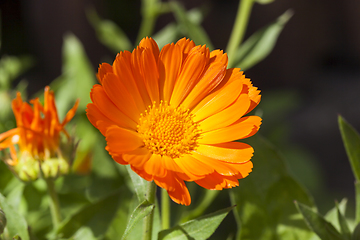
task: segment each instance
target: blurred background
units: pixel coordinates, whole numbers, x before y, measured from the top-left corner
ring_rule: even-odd
[[[341,139],[337,123],[337,117],[339,113],[358,130],[360,130],[360,101],[357,96],[360,90],[360,1],[340,0],[276,0],[272,3],[265,5],[255,4],[250,19],[245,38],[272,21],[287,10],[292,9],[294,13],[282,32],[271,54],[263,61],[244,72],[262,92],[263,97],[257,114],[263,115],[263,124],[260,133],[269,139],[283,153],[292,172],[312,193],[321,213],[332,207],[334,199],[340,200],[345,197],[353,202],[354,196],[353,183],[354,179]],[[140,0],[34,0],[30,1],[12,0],[0,0],[1,20],[1,45],[0,56],[31,56],[35,63],[12,83],[15,85],[24,78],[28,83],[27,91],[30,97],[62,74],[62,46],[65,33],[72,33],[80,40],[95,72],[100,62],[111,62],[115,58],[115,54],[99,42],[95,32],[86,15],[86,9],[93,8],[101,18],[113,21],[124,31],[131,41],[135,43],[141,20]],[[225,49],[231,32],[239,1],[235,0],[184,0],[180,1],[186,9],[200,8],[204,16],[202,25],[208,34],[215,48]],[[169,13],[159,17],[156,23],[155,32],[176,19]]]

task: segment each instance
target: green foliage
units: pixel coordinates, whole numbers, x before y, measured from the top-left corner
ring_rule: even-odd
[[[255,170],[248,177],[239,181],[239,187],[232,189],[231,193],[232,199],[232,203],[237,205],[236,210],[233,212],[238,220],[239,230],[238,235],[236,239],[252,239],[256,240],[267,239],[310,239],[312,233],[308,230],[298,214],[293,202],[296,200],[307,204],[313,206],[313,201],[311,197],[298,182],[291,177],[279,152],[263,138],[259,136],[255,136],[247,141],[255,149],[255,153],[252,159]]]
[[[319,214],[309,207],[301,203],[297,202],[295,202],[295,204],[299,211],[302,215],[303,216],[305,221],[308,225],[310,229],[311,229],[323,240],[342,240],[346,239],[339,233],[331,223],[327,221]]]
[[[274,22],[256,32],[245,41],[238,49],[235,54],[234,59],[234,66],[245,70],[250,68],[258,63],[268,56],[275,46],[277,40],[281,32],[286,24],[293,14],[290,9],[283,14]]]
[[[17,235],[19,235],[20,236],[22,240],[28,240],[30,239],[28,231],[28,227],[27,223],[25,219],[9,202],[0,192],[0,208],[3,209],[3,210],[6,215],[7,223],[6,228],[8,232],[9,237],[13,237]]]
[[[159,240],[181,240],[194,239],[198,240],[207,239],[211,236],[218,226],[227,215],[232,209],[234,207],[228,207],[230,208],[223,209],[215,212],[198,218],[179,225],[177,225],[169,229],[161,231],[159,234]]]

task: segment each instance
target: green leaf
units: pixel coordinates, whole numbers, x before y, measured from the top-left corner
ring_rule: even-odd
[[[31,239],[29,238],[28,227],[25,218],[21,215],[12,207],[4,196],[0,193],[0,208],[3,209],[7,219],[7,223],[6,227],[9,233],[10,237],[12,237],[16,235],[20,236],[22,240],[27,240]]]
[[[116,53],[126,50],[131,50],[132,44],[122,29],[118,27],[115,23],[109,20],[103,20],[99,17],[94,8],[89,8],[86,12],[87,17],[89,21],[95,30],[98,38],[100,42]]]
[[[147,199],[146,198],[147,181],[145,180],[132,170],[128,164],[126,167],[126,168],[131,179],[134,187],[134,189],[137,195],[139,202],[142,202]]]
[[[237,239],[259,240],[278,239],[290,240],[294,239],[309,239],[314,235],[306,226],[293,203],[294,199],[300,201],[312,206],[313,202],[312,198],[304,188],[290,175],[282,157],[280,153],[268,142],[258,134],[245,141],[253,147],[255,151],[252,160],[254,165],[253,170],[246,178],[239,180],[239,186],[235,188],[231,189],[231,199],[232,203],[237,205],[234,211],[235,217],[241,230],[237,235]]]
[[[354,232],[353,232],[351,240],[356,240],[360,239],[360,222],[355,228]]]
[[[172,228],[161,231],[158,238],[160,240],[183,240],[194,239],[198,240],[207,239],[212,235],[223,220],[227,215],[234,207],[229,207],[204,216],[198,218],[176,226]]]
[[[255,65],[261,61],[268,56],[273,49],[280,34],[286,24],[293,14],[293,13],[290,9],[283,14],[274,22],[256,32],[245,41],[238,49],[235,54],[235,67],[241,68],[243,70],[248,69]]]
[[[360,181],[360,136],[358,132],[348,123],[345,120],[345,119],[340,116],[339,115],[338,120],[339,126],[341,134],[346,151],[348,157],[355,177],[357,181]]]
[[[202,44],[206,44],[209,49],[212,50],[213,48],[211,41],[206,32],[197,21],[190,17],[189,16],[184,8],[179,3],[175,1],[170,1],[172,2],[169,2],[171,9],[173,12],[178,23],[179,23],[180,27],[182,27],[185,33],[185,35],[187,35],[198,45]]]
[[[341,228],[339,223],[338,216],[338,208],[343,215],[346,211],[347,199],[343,199],[340,203],[335,205],[332,209],[327,212],[324,217],[325,219],[326,220],[332,224],[339,232]]]
[[[63,74],[56,82],[51,84],[51,88],[56,92],[56,102],[60,120],[63,119],[68,110],[72,107],[77,99],[81,99],[77,112],[83,112],[90,101],[90,92],[92,87],[95,82],[95,73],[82,45],[75,35],[71,34],[67,34],[64,38],[63,51]]]
[[[91,230],[89,227],[82,227],[74,234],[73,239],[80,240],[96,240],[96,239]]]
[[[150,204],[147,200],[145,200],[137,207],[136,208],[131,215],[124,233],[121,239],[123,240],[127,237],[129,233],[137,222],[140,220],[141,220],[148,215],[153,211],[155,206],[154,204]]]
[[[337,214],[340,227],[342,236],[344,237],[344,239],[350,240],[351,238],[351,233],[346,219],[341,211],[340,210],[339,205],[336,201]]]
[[[71,236],[82,227],[87,226],[91,228],[93,233],[96,237],[105,233],[113,217],[116,212],[120,198],[119,190],[105,198],[94,203],[90,204],[83,208],[75,214],[71,216],[64,220],[56,231],[57,235],[67,238]]]
[[[19,57],[11,56],[3,56],[0,60],[0,89],[7,90],[11,89],[11,83],[14,79],[34,65],[34,60],[32,57],[26,56]]]
[[[360,222],[360,181],[355,181],[355,199],[356,203],[355,210],[355,220],[356,224],[359,224]]]
[[[256,0],[254,1],[260,4],[268,4],[274,2],[274,0]]]
[[[309,227],[311,229],[323,240],[343,240],[346,238],[343,238],[341,234],[337,231],[333,225],[327,221],[319,214],[309,207],[301,203],[297,202],[295,202],[295,204],[299,211],[303,216],[305,221]]]

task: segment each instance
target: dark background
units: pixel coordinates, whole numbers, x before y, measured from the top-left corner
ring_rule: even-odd
[[[254,84],[262,90],[263,121],[262,134],[273,140],[274,144],[283,151],[289,162],[290,169],[313,193],[318,204],[331,207],[333,199],[354,198],[353,183],[354,179],[342,143],[337,124],[337,117],[339,113],[360,132],[360,103],[358,96],[360,89],[360,18],[360,1],[342,0],[276,0],[268,5],[255,4],[249,23],[246,37],[275,19],[289,8],[293,9],[294,15],[281,34],[271,55],[254,67],[245,72],[246,76],[251,78]],[[41,89],[61,74],[62,59],[61,52],[64,33],[73,32],[82,43],[95,70],[105,57],[115,58],[115,55],[99,43],[85,15],[85,9],[92,5],[101,17],[116,22],[126,33],[131,40],[135,41],[141,20],[140,9],[140,1],[116,0],[23,0],[0,0],[2,33],[1,55],[32,55],[36,61],[36,65],[19,78],[29,81],[28,91],[31,94]],[[185,0],[181,1],[186,9],[201,7],[206,14],[203,24],[215,48],[225,49],[236,13],[238,5],[238,0]],[[170,13],[157,19],[156,31],[174,19]],[[331,197],[324,201],[325,196]]]

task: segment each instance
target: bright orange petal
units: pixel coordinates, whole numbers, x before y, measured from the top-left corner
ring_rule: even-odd
[[[102,86],[98,85],[94,85],[91,91],[90,96],[93,102],[97,108],[99,110],[108,118],[119,125],[121,127],[130,128],[135,130],[137,127],[137,123],[133,121],[116,107],[112,101],[109,98],[105,92]]]
[[[193,157],[189,155],[184,156],[174,160],[177,164],[183,171],[192,181],[203,178],[203,176],[211,173],[214,172],[214,168],[208,165],[207,165]],[[189,181],[191,180],[186,180]]]
[[[133,166],[139,169],[142,169],[145,162],[149,160],[151,156],[151,154],[147,149],[142,147],[143,148],[134,149],[136,150],[126,153],[124,153],[122,157],[123,157],[124,160]]]
[[[243,116],[248,110],[250,106],[250,100],[247,94],[241,94],[235,102],[228,107],[221,111],[207,118],[200,122],[200,128],[204,132],[210,131],[226,127],[232,124]]]
[[[242,88],[242,82],[238,73],[232,74],[232,71],[227,70],[226,76],[225,76],[223,81],[229,82],[225,86],[214,92],[210,94],[201,101],[192,111],[193,114],[195,114],[194,121],[198,122],[224,109],[234,102],[238,97]]]
[[[208,132],[202,134],[202,136],[199,140],[199,143],[204,144],[216,144],[220,143],[233,141],[235,140],[247,138],[253,135],[258,131],[261,124],[261,118],[257,116],[250,116],[248,117],[244,117],[240,119],[233,124],[227,127]]]
[[[98,71],[97,76],[96,74],[98,80],[100,84],[102,84],[103,78],[107,73],[112,73],[113,71],[113,69],[111,65],[107,63],[103,63],[99,65]]]
[[[146,170],[135,168],[137,167],[131,166],[131,169],[141,177],[148,181],[152,181],[153,179],[153,175],[148,174],[144,171]]]
[[[161,96],[163,100],[169,102],[172,94],[175,83],[181,68],[183,59],[182,60],[183,55],[181,51],[180,46],[172,44],[168,44],[163,47],[160,53],[158,65],[159,71],[159,85]]]
[[[156,61],[158,60],[159,52],[159,48],[157,44],[152,38],[146,37],[142,39],[139,44],[139,47],[144,48],[146,48],[150,50],[154,57]]]
[[[197,184],[207,189],[212,190],[221,190],[225,188],[231,188],[239,185],[237,178],[234,176],[224,176],[214,172],[214,173],[209,175],[202,179],[195,181]]]
[[[61,125],[64,127],[75,115],[76,113],[76,111],[78,107],[80,101],[79,99],[77,100],[76,101],[74,105],[67,113]]]
[[[165,177],[165,176],[167,172],[165,168],[163,167],[162,163],[161,156],[157,154],[152,154],[149,160],[145,162],[144,166],[143,167],[146,173],[152,175],[159,177]]]
[[[149,49],[144,49],[142,52],[141,56],[144,79],[146,88],[152,102],[157,102],[158,104],[160,99],[159,92],[159,76],[157,64],[157,61],[154,56],[153,52]]]
[[[128,130],[117,126],[110,126],[107,131],[106,134],[107,148],[110,152],[120,154],[129,152],[134,150],[142,146],[143,145],[143,141],[135,131]]]
[[[183,180],[179,179],[175,173],[169,172],[166,176],[162,178],[158,177],[154,177],[154,180],[157,185],[167,190],[168,193],[171,199],[175,202],[179,204],[182,204],[187,206],[190,205],[191,201],[190,195],[188,190]]]
[[[178,46],[181,48],[181,51],[184,55],[183,59],[184,58],[186,58],[191,49],[195,47],[196,46],[194,42],[192,40],[184,38],[183,38],[179,40],[178,40],[176,44]]]
[[[95,104],[91,103],[90,103],[87,105],[86,114],[91,124],[95,127],[105,136],[108,127],[109,127],[112,125],[116,125],[118,124],[111,120],[107,117],[97,108]],[[98,124],[99,122],[103,122],[102,124]]]
[[[224,143],[213,145],[205,145],[201,144],[197,147],[196,152],[204,156],[219,160],[226,162],[235,163],[241,163],[249,161],[253,155],[254,150],[251,146],[245,143],[237,142],[226,142],[228,143]]]
[[[103,79],[103,88],[105,92],[109,98],[116,106],[119,109],[126,115],[135,122],[139,121],[140,114],[139,110],[138,110],[135,102],[130,93],[129,93],[124,85],[116,75],[112,73],[108,73]]]

